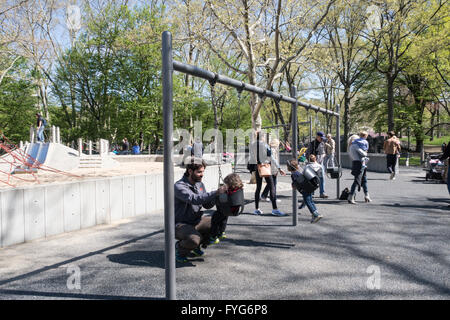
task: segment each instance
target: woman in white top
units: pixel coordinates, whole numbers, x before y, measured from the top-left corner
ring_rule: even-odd
[[[279,149],[280,141],[276,138],[272,138],[269,144],[271,151],[272,158],[278,163],[279,163]],[[277,177],[279,169],[274,164],[272,161],[271,166],[271,172],[272,174],[273,184],[275,191],[275,198],[277,203],[281,202],[281,200],[277,199],[276,194]],[[263,191],[260,199],[264,199],[268,202],[270,201],[269,194],[270,188],[269,184],[266,184],[266,186]]]

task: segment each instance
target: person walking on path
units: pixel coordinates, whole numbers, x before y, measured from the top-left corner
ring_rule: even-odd
[[[202,158],[204,153],[204,146],[199,137],[198,136],[195,140],[195,142],[193,143],[191,151],[191,155],[195,157],[196,158]]]
[[[386,134],[388,134],[388,138],[384,143],[383,148],[385,155],[386,153],[387,164],[387,168],[390,174],[390,180],[395,180],[397,160],[400,153],[401,148],[399,139],[396,137],[394,131],[390,131]]]
[[[286,175],[284,171],[281,168],[278,162],[272,157],[270,147],[261,139],[259,130],[256,133],[256,140],[250,145],[250,149],[249,162],[251,170],[255,172],[256,183],[257,185],[255,193],[255,211],[252,213],[255,215],[259,215],[263,214],[263,211],[259,209],[259,204],[263,177],[260,176],[257,167],[258,164],[274,164],[276,169],[282,174],[280,175]],[[276,192],[272,175],[265,177],[264,178],[269,187],[270,191],[270,200],[272,204],[272,215],[279,216],[286,216],[286,214],[280,211],[277,206],[276,199]]]
[[[37,141],[40,142],[44,142],[44,131],[46,124],[46,120],[38,113],[36,113],[37,123]]]
[[[303,203],[301,207],[302,209],[306,205],[312,216],[311,223],[315,223],[319,221],[323,216],[319,214],[312,197],[312,193],[308,192],[307,193],[304,189],[300,192],[303,198]],[[299,172],[299,166],[297,160],[289,160],[288,163],[288,171],[291,171],[292,187],[294,189],[298,189],[295,185],[295,181],[303,174]],[[314,164],[318,164],[314,161],[316,160],[314,155],[310,155],[309,159],[311,163],[306,166],[311,166],[314,171],[318,168]]]
[[[446,146],[446,147],[443,154],[440,158],[441,161],[443,161],[449,158],[450,156],[450,141]],[[448,172],[448,163],[447,166],[447,186],[449,194],[450,194],[450,172]]]
[[[176,182],[174,188],[175,204],[175,238],[178,240],[176,244],[176,262],[188,262],[187,257],[190,252],[196,256],[201,256],[205,253],[199,248],[201,244],[208,245],[210,236],[212,216],[203,216],[202,208],[211,209],[215,204],[216,195],[227,192],[227,185],[221,186],[217,191],[207,192],[202,180],[206,166],[205,160],[200,159],[194,159],[193,157],[188,160],[183,178]]]
[[[306,152],[306,158],[309,159],[311,154],[315,155],[317,163],[322,164],[322,174],[320,177],[320,189],[319,187],[320,194],[320,198],[329,198],[325,193],[325,182],[324,177],[325,175],[324,166],[323,166],[326,153],[325,150],[324,136],[324,132],[318,131],[314,140],[310,143]]]
[[[270,148],[272,157],[276,160],[277,163],[279,163],[279,149],[280,141],[276,138],[275,138],[270,141]],[[275,193],[276,195],[277,177],[278,173],[278,169],[273,162],[272,164],[271,162],[271,170]],[[261,199],[265,199],[268,203],[271,200],[268,196],[270,189],[269,184],[266,184],[261,196]],[[277,204],[278,203],[282,201],[276,198],[276,199]]]
[[[359,137],[352,136],[349,140],[349,144],[351,142],[349,149],[349,154],[352,161],[352,169],[351,174],[355,177],[348,197],[348,202],[351,204],[356,204],[355,197],[356,199],[356,189],[358,186],[358,192],[362,186],[365,196],[365,202],[370,202],[372,201],[369,195],[367,183],[367,167],[364,162],[367,161],[367,153],[361,148],[362,140],[366,140],[367,136],[368,136],[367,132],[363,131],[359,134]]]
[[[336,143],[332,137],[331,134],[327,134],[326,137],[327,139],[325,143],[325,153],[326,155],[323,164],[325,168],[325,169],[329,167],[334,167],[335,165],[334,161],[335,155],[335,145]]]

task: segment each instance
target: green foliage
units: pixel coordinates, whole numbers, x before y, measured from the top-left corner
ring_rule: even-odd
[[[58,56],[48,74],[33,60],[23,59],[17,62],[0,85],[0,126],[7,136],[16,140],[27,140],[29,126],[35,124],[34,114],[39,98],[33,95],[37,92],[36,84],[46,77],[50,84],[48,102],[51,123],[60,127],[63,141],[73,141],[80,137],[92,140],[104,138],[114,143],[125,137],[155,151],[162,145],[161,33],[168,29],[174,36],[174,51],[176,60],[188,62],[229,77],[247,82],[265,84],[264,80],[275,60],[272,39],[274,35],[273,12],[265,15],[252,26],[255,36],[251,52],[243,52],[237,39],[243,36],[239,23],[233,16],[243,12],[225,13],[227,6],[241,8],[241,3],[227,2],[217,9],[227,26],[236,26],[236,39],[221,24],[211,25],[213,10],[200,1],[189,2],[191,12],[186,12],[175,2],[152,1],[150,5],[130,7],[107,1],[94,10],[87,1],[83,14],[83,29],[71,46]],[[424,134],[437,122],[450,122],[450,112],[448,106],[450,60],[449,47],[450,20],[447,15],[448,3],[433,15],[442,3],[438,1],[420,1],[417,5],[410,2],[404,12],[392,16],[390,22],[388,15],[394,13],[384,9],[394,8],[398,3],[390,0],[378,5],[382,12],[383,31],[371,33],[366,30],[366,9],[371,3],[337,0],[332,7],[319,35],[312,38],[304,50],[274,82],[274,90],[289,95],[286,89],[287,83],[332,89],[334,99],[326,102],[315,100],[307,101],[320,106],[341,103],[341,111],[348,111],[344,127],[353,132],[363,127],[383,132],[388,130],[388,91],[387,76],[389,65],[395,66],[395,80],[389,88],[393,88],[394,96],[389,102],[389,106],[393,105],[393,118],[395,130],[405,132],[409,127],[418,144],[428,137]],[[193,121],[202,121],[203,131],[217,125],[224,135],[227,129],[239,128],[246,130],[252,127],[251,107],[255,105],[255,97],[244,91],[239,99],[236,89],[215,85],[216,101],[212,103],[209,82],[174,71],[174,128],[192,129]],[[302,45],[308,29],[304,20],[297,18],[297,7],[303,3],[288,1],[281,12],[279,56],[281,63]],[[291,105],[282,102],[279,111],[270,99],[266,99],[261,110],[262,126],[274,126],[276,117],[283,117],[286,124],[290,122]],[[326,130],[326,117],[319,115],[313,125],[313,130]],[[313,84],[313,79],[319,77],[318,70],[335,82]],[[389,41],[392,37],[399,54],[389,60]],[[7,69],[11,61],[2,53],[0,60],[0,73]],[[256,55],[254,70],[247,70],[250,60],[245,57],[249,53]],[[439,118],[430,104],[438,101],[442,102]],[[299,121],[308,120],[307,112],[299,108]],[[300,127],[300,136],[309,135],[309,126]],[[252,15],[262,9],[252,3],[249,8]],[[396,26],[400,29],[398,34],[386,31]],[[342,74],[338,81],[332,77]],[[347,98],[344,97],[344,86],[347,90]],[[441,134],[446,126],[441,126]],[[378,47],[371,49],[376,42]],[[327,30],[332,33],[325,36]]]
[[[0,129],[8,139],[17,144],[21,141],[25,141],[29,140],[29,129],[31,125],[35,125],[36,119],[35,114],[37,111],[36,106],[38,99],[32,95],[37,91],[31,81],[21,79],[21,74],[27,72],[27,68],[25,59],[21,59],[20,61],[16,62],[15,66],[4,79],[0,87]]]

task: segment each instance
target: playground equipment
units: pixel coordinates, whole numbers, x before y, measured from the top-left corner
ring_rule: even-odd
[[[0,182],[8,185],[14,188],[19,180],[22,181],[40,183],[36,175],[38,170],[76,177],[78,176],[67,172],[64,170],[70,170],[78,166],[78,158],[75,150],[56,143],[29,143],[21,148],[14,144],[1,132],[1,137],[0,150],[4,153],[0,158]],[[26,174],[25,176],[20,174]]]
[[[162,35],[162,70],[163,102],[164,172],[164,218],[165,240],[165,262],[166,298],[172,300],[176,299],[175,255],[175,231],[174,200],[174,168],[172,156],[173,156],[173,71],[177,71],[207,80],[215,84],[218,83],[257,94],[262,98],[270,98],[290,103],[292,107],[292,154],[295,159],[297,156],[297,124],[298,120],[297,109],[299,105],[309,110],[324,113],[336,117],[336,136],[340,138],[340,122],[339,107],[338,105],[335,112],[309,104],[301,102],[297,100],[297,91],[295,87],[290,88],[291,97],[290,97],[245,83],[210,71],[204,70],[194,66],[178,62],[173,60],[172,45],[172,36],[170,32],[166,31]],[[293,199],[292,203],[293,215],[293,225],[297,226],[297,191],[293,190]],[[340,144],[337,144],[337,159],[340,160]],[[340,194],[339,179],[337,179],[337,198]]]

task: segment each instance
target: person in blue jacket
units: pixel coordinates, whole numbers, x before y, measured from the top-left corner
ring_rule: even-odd
[[[132,150],[132,154],[135,154],[136,155],[140,154],[140,149],[139,145],[135,142],[133,145]]]

